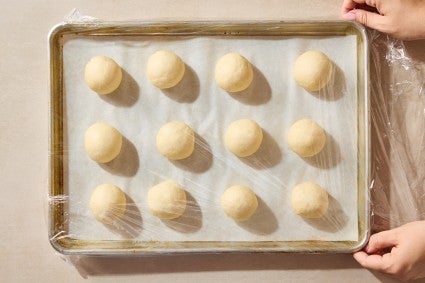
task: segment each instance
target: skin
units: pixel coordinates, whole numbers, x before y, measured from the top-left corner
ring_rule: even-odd
[[[406,40],[425,39],[425,0],[344,0],[341,12],[343,19],[355,21],[366,26],[388,34],[399,39]]]
[[[394,229],[378,233],[371,236],[368,243],[364,249],[353,254],[354,257],[363,267],[395,276],[402,280],[408,280],[421,278],[425,278],[425,221],[416,221],[404,225]]]
[[[416,221],[404,225],[394,229],[378,233],[371,236],[368,243],[364,249],[353,254],[353,256],[363,267],[395,276],[402,280],[407,280],[425,278],[425,221]],[[406,40],[425,39],[425,0],[344,0],[341,12],[343,19],[355,21],[366,26],[388,34],[399,39]]]

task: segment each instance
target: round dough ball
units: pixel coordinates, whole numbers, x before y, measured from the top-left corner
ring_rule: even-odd
[[[238,53],[228,53],[219,59],[215,67],[215,79],[218,85],[223,89],[229,92],[238,92],[246,89],[251,83],[253,79],[253,70],[251,65],[249,61]]]
[[[180,187],[177,183],[171,180],[167,180],[156,185],[151,188],[148,192],[147,203],[148,201],[148,206],[152,214],[157,217],[163,219],[173,219],[178,217],[182,215],[186,208],[186,194],[185,190]]]
[[[85,69],[85,79],[86,83],[92,90],[101,95],[108,94],[112,92],[118,88],[122,80],[122,71],[120,66],[112,59],[108,57],[104,56],[95,56],[86,64]]]
[[[184,75],[185,71],[185,65],[179,56],[172,52],[162,50],[156,52],[149,57],[147,64],[147,74],[148,78],[152,84],[161,89],[165,89],[170,88],[176,85],[180,82]]]
[[[111,224],[117,220],[121,219],[124,215],[126,210],[126,196],[124,192],[118,187],[114,185],[110,184],[103,184],[95,188],[95,189],[91,195],[90,202],[90,208],[95,219],[103,223],[107,224]]]
[[[319,51],[307,51],[298,57],[295,63],[294,70],[293,72],[295,81],[302,87],[308,91],[313,92],[317,91],[321,89],[328,84],[332,75],[333,69],[333,65],[330,59],[323,53]]]
[[[254,121],[249,119],[242,119],[233,122],[228,128],[225,134],[224,141],[226,146],[231,152],[240,157],[246,157],[251,155],[255,153],[259,148],[262,142],[263,136],[262,130],[260,126]]]
[[[122,136],[120,132],[116,129],[108,124],[99,122],[94,124],[87,129],[85,133],[84,143],[86,151],[90,158],[100,163],[106,163],[112,160],[117,157],[121,150],[122,144]]]
[[[302,157],[309,157],[313,156],[317,154],[324,148],[326,141],[326,134],[324,130],[315,122],[309,119],[301,119],[293,124],[289,130],[287,137],[289,147],[296,153]]]
[[[227,215],[233,219],[237,221],[244,221],[250,218],[255,212],[258,206],[257,198],[254,192],[250,189],[244,186],[238,185],[229,187],[222,195],[220,199],[222,208]]]
[[[329,204],[328,195],[327,191],[321,187],[317,184],[312,182],[305,182],[295,186],[292,192],[291,201],[292,208],[295,213],[305,218],[319,218],[323,216],[326,212]]]
[[[166,124],[161,127],[158,132],[156,138],[156,143],[157,149],[160,154],[172,160],[178,160],[183,159],[189,157],[193,153],[195,144],[195,138],[194,131],[186,124],[182,122],[177,121],[173,121]]]

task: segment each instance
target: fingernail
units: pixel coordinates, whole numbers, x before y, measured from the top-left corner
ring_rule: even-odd
[[[343,15],[342,16],[343,19],[350,21],[354,21],[356,18],[355,10],[353,10]]]

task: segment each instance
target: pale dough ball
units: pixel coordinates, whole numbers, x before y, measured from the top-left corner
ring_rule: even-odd
[[[319,51],[307,51],[298,57],[295,63],[294,70],[293,72],[295,81],[302,87],[308,91],[313,92],[317,91],[321,89],[328,84],[332,75],[333,65],[330,59],[323,53]]]
[[[250,189],[244,186],[238,185],[229,187],[222,195],[220,199],[222,208],[226,214],[233,219],[237,221],[244,221],[250,218],[255,212],[258,206],[257,198],[254,192]]]
[[[317,154],[324,148],[326,141],[326,134],[324,130],[315,122],[309,119],[301,119],[294,123],[290,128],[287,137],[288,144],[292,151],[293,151],[302,157],[309,157],[313,156]]]
[[[263,135],[261,127],[254,121],[249,119],[242,119],[234,122],[230,124],[225,134],[224,141],[226,146],[231,152],[240,157],[246,157],[251,155],[257,151],[262,143]]]
[[[156,138],[156,143],[157,149],[160,154],[172,160],[178,160],[183,159],[189,157],[193,153],[195,144],[195,137],[194,132],[189,126],[182,122],[177,121],[173,121],[166,124],[161,127],[158,132]]]
[[[168,51],[161,50],[156,52],[149,57],[147,64],[147,74],[148,78],[152,84],[161,89],[165,89],[170,88],[176,85],[180,82],[184,75],[185,71],[185,65],[183,61],[175,53]]]
[[[156,185],[151,188],[148,192],[147,200],[148,206],[152,214],[157,217],[163,219],[173,219],[178,217],[182,215],[186,208],[186,194],[185,190],[180,187],[177,183],[171,180],[167,180]]]
[[[85,133],[84,141],[85,149],[90,158],[100,163],[106,163],[112,160],[117,157],[121,150],[122,144],[122,136],[120,132],[116,129],[108,124],[99,122],[94,124],[87,129]]]
[[[90,208],[95,219],[103,223],[107,224],[111,224],[117,220],[121,219],[124,216],[126,208],[126,195],[121,189],[114,185],[110,184],[103,184],[95,188],[95,189],[91,195],[90,202]]]
[[[312,182],[306,182],[296,185],[292,191],[291,202],[292,208],[295,213],[305,218],[319,218],[323,216],[326,212],[328,208],[329,204],[328,195],[327,191],[321,187],[317,184]]]
[[[120,66],[112,59],[108,57],[104,56],[97,56],[90,59],[90,61],[86,64],[85,69],[85,80],[88,86],[94,91],[99,94],[108,94],[112,92],[118,88],[122,80],[122,71]]]
[[[253,79],[253,70],[251,65],[249,61],[238,53],[228,53],[219,59],[215,67],[215,79],[217,84],[223,89],[229,92],[238,92],[246,89],[251,83]]]

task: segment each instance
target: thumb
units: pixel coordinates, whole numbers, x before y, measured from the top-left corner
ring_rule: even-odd
[[[350,11],[355,15],[355,21],[367,27],[369,27],[377,30],[381,30],[382,25],[381,23],[383,22],[384,16],[381,15],[376,13],[360,9]]]
[[[397,242],[396,232],[393,230],[387,230],[389,231],[384,231],[373,235],[370,237],[369,242],[365,249],[365,250],[368,254],[372,254],[383,249],[392,247],[396,245],[398,241]]]

